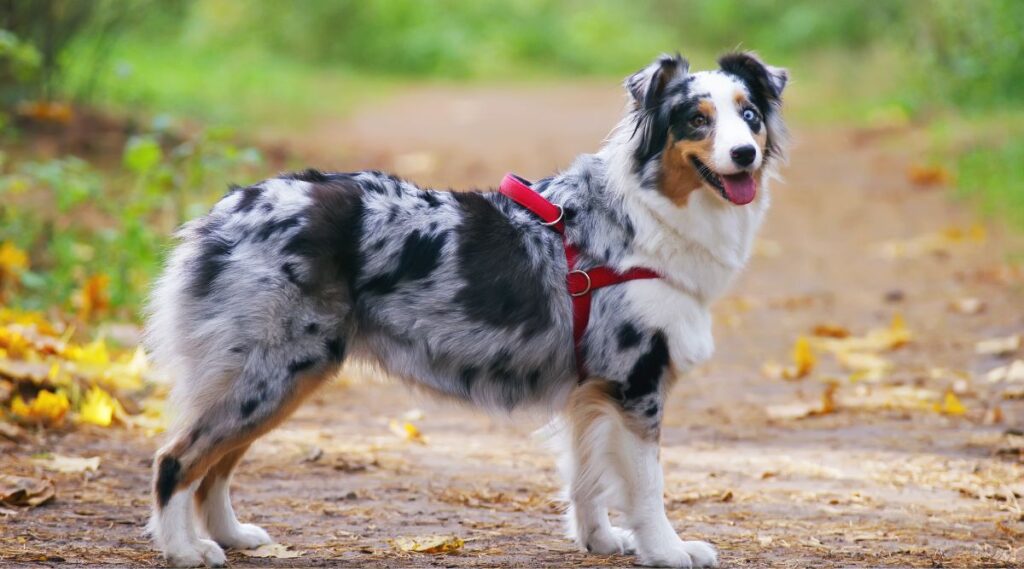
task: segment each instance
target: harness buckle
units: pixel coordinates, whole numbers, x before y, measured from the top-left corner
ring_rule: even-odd
[[[579,274],[583,276],[586,280],[585,288],[581,291],[577,292],[569,291],[571,297],[579,297],[587,294],[591,291],[592,287],[592,280],[589,274],[585,271],[576,269],[569,272],[569,276],[575,274]]]
[[[558,204],[551,204],[558,208],[559,212],[557,218],[550,222],[541,221],[540,224],[548,227],[556,225],[562,221],[564,217],[564,210],[562,206]]]

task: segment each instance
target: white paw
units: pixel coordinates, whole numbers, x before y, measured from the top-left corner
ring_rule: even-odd
[[[671,541],[666,541],[638,553],[638,564],[651,567],[694,568],[708,568],[717,567],[717,554],[713,546],[705,542],[697,541],[683,541],[678,539]]]
[[[633,532],[627,529],[613,526],[611,530],[619,544],[619,548],[622,554],[631,555],[636,553],[636,541]]]
[[[632,532],[619,527],[610,527],[610,530],[597,529],[590,534],[583,545],[585,550],[590,553],[598,555],[631,554],[635,551],[635,545]]]
[[[713,568],[718,566],[717,552],[711,544],[701,541],[685,541],[681,543],[690,556],[692,561],[693,567],[706,568]]]
[[[251,524],[237,524],[235,527],[221,535],[214,536],[217,543],[226,548],[243,549],[254,549],[260,546],[273,543],[272,539],[267,532],[257,525]]]
[[[199,538],[197,541],[182,546],[173,551],[165,551],[165,557],[170,567],[226,567],[226,557],[223,550],[213,541]]]

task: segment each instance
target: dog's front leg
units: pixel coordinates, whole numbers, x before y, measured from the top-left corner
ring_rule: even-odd
[[[673,528],[665,512],[663,473],[660,465],[657,430],[651,428],[650,422],[627,421],[622,429],[618,452],[620,459],[618,465],[624,484],[624,509],[629,526],[634,532],[638,562],[642,565],[660,567],[717,567],[717,556],[714,548],[704,541],[682,541]]]

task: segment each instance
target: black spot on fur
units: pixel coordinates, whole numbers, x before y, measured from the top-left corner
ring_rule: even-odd
[[[392,205],[389,209],[387,220],[390,224],[396,221],[401,210],[398,205]]]
[[[319,324],[315,322],[311,322],[306,324],[304,328],[304,333],[311,335],[316,334],[319,330]]]
[[[196,443],[202,436],[206,432],[206,428],[201,425],[195,428],[190,432],[189,439],[189,444],[191,445]]]
[[[203,298],[212,292],[215,280],[227,266],[228,258],[233,250],[234,244],[215,233],[220,223],[209,222],[200,228],[199,232],[202,236],[199,243],[199,251],[194,266],[190,286],[190,290],[194,296]]]
[[[303,288],[304,286],[298,277],[293,263],[284,263],[282,266],[282,271],[289,282],[298,287]]]
[[[263,203],[260,207],[261,211],[265,213],[271,213],[273,209],[273,205],[269,203]]]
[[[781,101],[782,90],[788,78],[784,71],[779,71],[773,76],[766,65],[752,54],[740,52],[727,54],[719,58],[718,62],[721,70],[737,77],[745,84],[751,100],[765,119],[777,112]],[[778,143],[772,136],[769,129],[765,152],[766,157],[778,154],[779,150]]]
[[[400,252],[397,267],[392,271],[373,278],[364,285],[360,290],[381,295],[388,294],[394,291],[400,283],[416,281],[427,277],[439,266],[442,250],[447,240],[448,235],[447,231],[434,236],[426,235],[417,230],[407,236]]]
[[[263,188],[258,186],[249,186],[244,189],[238,203],[234,209],[234,213],[242,213],[250,211],[252,209],[263,192]]]
[[[241,404],[240,411],[241,415],[243,419],[248,418],[255,410],[259,405],[259,400],[252,398],[254,399],[248,399]]]
[[[301,216],[293,216],[287,218],[271,221],[261,226],[256,232],[252,238],[257,242],[262,242],[266,241],[275,234],[285,231],[300,224],[301,220]]]
[[[438,198],[433,192],[429,191],[425,191],[421,196],[424,201],[431,208],[436,208],[440,206],[441,202]]]
[[[230,352],[235,353],[242,354],[240,353],[245,353],[246,349],[244,346],[234,346],[229,349]]]
[[[625,350],[637,346],[642,339],[642,337],[638,330],[632,324],[627,322],[621,325],[618,329],[616,334],[619,350]]]
[[[464,212],[463,221],[458,230],[457,272],[460,277],[468,284],[457,292],[454,299],[470,319],[510,329],[523,326],[526,334],[538,334],[551,326],[549,295],[542,284],[537,270],[533,265],[524,242],[524,230],[513,224],[484,195],[473,193],[456,193],[452,196],[458,201]],[[557,234],[537,225],[532,231],[548,233],[547,240],[557,241]],[[503,196],[495,195],[496,200],[509,200]]]
[[[158,505],[162,508],[166,506],[174,492],[178,484],[181,470],[181,465],[177,458],[169,456],[165,456],[160,459],[155,485],[155,491],[157,495]]]
[[[345,344],[343,339],[339,337],[328,339],[325,344],[326,349],[331,361],[339,362],[343,359],[345,350]]]
[[[649,350],[638,359],[628,377],[621,395],[625,401],[636,400],[656,391],[669,361],[669,356],[667,344],[664,334],[659,331],[652,337]]]
[[[657,415],[659,411],[659,406],[657,402],[652,402],[647,408],[644,413],[648,417],[653,417]]]
[[[284,174],[280,176],[280,178],[313,183],[320,183],[328,181],[328,177],[323,173],[318,170],[310,168],[304,171]]]
[[[315,358],[305,358],[307,359],[298,360],[293,362],[288,365],[288,369],[289,373],[294,374],[300,373],[309,369],[316,365],[317,361]]]
[[[471,366],[466,366],[460,372],[459,379],[463,387],[463,391],[467,394],[469,394],[472,386],[479,372],[478,368]]]
[[[359,243],[362,230],[363,204],[359,187],[349,178],[333,176],[330,182],[314,186],[310,193],[312,204],[302,213],[307,222],[291,238],[282,250],[285,254],[302,256],[308,259],[307,284],[310,290],[320,290],[345,282],[351,291],[360,270]]]

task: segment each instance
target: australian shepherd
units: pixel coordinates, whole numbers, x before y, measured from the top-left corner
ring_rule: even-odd
[[[262,528],[237,521],[229,496],[231,473],[253,441],[275,427],[349,358],[369,362],[414,385],[491,410],[545,409],[560,423],[568,532],[581,549],[596,554],[633,554],[642,566],[713,567],[718,554],[708,542],[681,540],[665,514],[658,442],[667,393],[678,375],[713,355],[710,306],[744,266],[769,203],[768,185],[786,154],[786,133],[780,112],[787,71],[769,66],[750,52],[721,56],[718,69],[693,73],[682,56],[663,56],[625,80],[629,106],[599,152],[579,156],[567,170],[535,183],[532,188],[564,213],[564,238],[501,192],[438,192],[380,172],[291,174],[230,191],[203,217],[186,224],[151,298],[146,338],[156,362],[176,378],[171,400],[177,415],[168,440],[154,458],[154,508],[149,528],[164,557],[174,566],[224,566],[224,548],[253,548],[273,540]],[[594,290],[589,325],[574,351],[573,306],[567,293],[565,242],[579,248],[578,268],[606,266],[620,272],[643,266],[660,276]],[[612,526],[607,512],[614,507],[623,513],[624,527]]]

